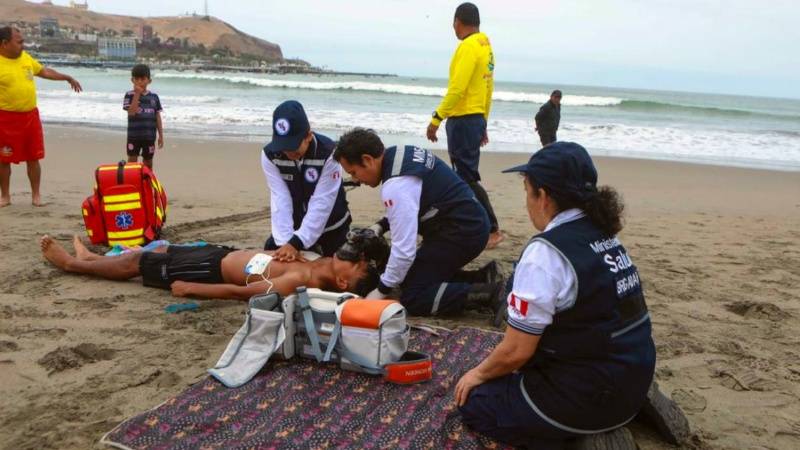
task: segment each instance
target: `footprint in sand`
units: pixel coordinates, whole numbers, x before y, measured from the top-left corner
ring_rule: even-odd
[[[774,381],[764,378],[755,371],[723,368],[725,369],[716,369],[712,376],[718,378],[723,386],[736,391],[771,391],[777,387]]]
[[[772,303],[761,303],[746,300],[725,304],[725,308],[729,311],[746,318],[776,321],[780,321],[792,316],[780,308]]]
[[[704,353],[704,347],[699,344],[681,339],[671,340],[667,339],[662,341],[656,346],[658,357],[665,357],[669,358],[686,354],[695,354]]]
[[[748,353],[743,349],[742,345],[735,341],[731,340],[712,341],[712,345],[716,351],[725,355],[731,356],[735,356],[740,357]]]
[[[0,341],[0,353],[7,352],[12,352],[17,351],[19,347],[18,346],[15,342],[11,341]]]
[[[73,347],[60,347],[48,353],[36,362],[49,371],[48,375],[69,369],[78,368],[86,364],[104,360],[111,360],[115,356],[116,351],[112,349],[101,347],[91,343],[83,343]]]
[[[684,411],[692,413],[698,413],[704,411],[707,406],[707,401],[705,397],[691,390],[677,389],[672,392],[672,398]]]

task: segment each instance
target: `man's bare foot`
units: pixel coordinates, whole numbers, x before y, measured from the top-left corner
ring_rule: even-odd
[[[45,258],[54,265],[62,269],[67,270],[67,264],[74,258],[65,251],[64,248],[48,235],[43,235],[40,240],[40,244],[42,253]]]
[[[36,207],[40,207],[45,206],[45,202],[44,204],[41,200],[41,196],[39,195],[34,195],[32,198],[32,205]]]
[[[0,208],[8,206],[12,203],[11,202],[10,196],[9,198],[0,198]]]
[[[493,249],[497,247],[505,238],[504,234],[499,230],[490,234],[489,239],[485,248],[486,249]]]
[[[84,260],[88,261],[97,259],[103,257],[92,252],[84,245],[79,236],[75,235],[73,237],[73,246],[76,254],[76,258],[80,260]]]

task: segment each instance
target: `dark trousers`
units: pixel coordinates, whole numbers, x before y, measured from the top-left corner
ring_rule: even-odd
[[[434,237],[425,237],[417,251],[415,260],[400,287],[402,291],[400,300],[410,314],[415,316],[454,315],[462,311],[471,284],[464,282],[452,282],[458,271],[478,256],[484,249],[488,240],[489,233],[488,218],[484,227],[479,232],[465,236],[464,240],[446,239]]]
[[[320,237],[317,242],[305,249],[322,255],[328,257],[332,256],[346,241],[346,236],[350,229],[351,219],[348,218],[347,222],[336,229],[323,233]],[[270,235],[264,245],[264,250],[276,250],[280,247],[276,244],[272,235]]]
[[[551,143],[556,142],[557,138],[556,136],[557,132],[556,130],[549,131],[545,131],[539,130],[538,132],[542,146],[546,146]]]
[[[476,431],[499,441],[523,448],[552,450],[564,448],[567,440],[576,436],[571,433],[555,427],[540,417],[526,401],[521,388],[521,374],[513,373],[487,382],[476,387],[470,392],[467,402],[459,408],[464,424]]]
[[[480,143],[486,131],[486,121],[482,114],[468,115],[448,118],[446,122],[446,129],[448,145],[448,154],[453,168],[460,178],[465,181],[474,192],[476,197],[488,214],[491,228],[490,232],[496,232],[498,228],[498,222],[487,193],[480,183],[481,177],[479,172],[480,150]]]

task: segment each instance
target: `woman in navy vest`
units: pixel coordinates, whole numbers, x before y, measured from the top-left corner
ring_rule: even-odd
[[[651,325],[637,270],[616,234],[621,230],[623,205],[616,191],[607,185],[597,189],[597,172],[587,151],[576,143],[558,142],[536,152],[526,164],[506,170],[523,173],[528,214],[535,228],[541,231],[525,248],[515,269],[512,292],[508,295],[508,325],[503,339],[488,357],[459,380],[455,390],[455,399],[466,425],[498,440],[515,445],[542,448],[560,448],[568,439],[615,430],[624,425],[636,415],[644,403],[654,374],[655,350],[651,335]]]

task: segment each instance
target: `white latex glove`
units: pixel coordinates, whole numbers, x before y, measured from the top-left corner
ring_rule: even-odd
[[[377,236],[381,236],[386,232],[379,223],[376,223],[371,226],[367,229],[374,231]]]
[[[367,294],[365,298],[368,299],[373,299],[377,300],[384,299],[388,297],[387,295],[382,293],[376,288],[368,294]]]

